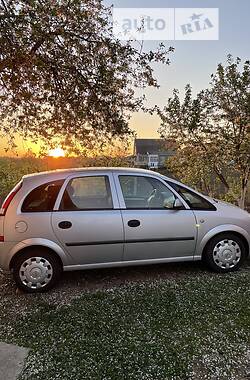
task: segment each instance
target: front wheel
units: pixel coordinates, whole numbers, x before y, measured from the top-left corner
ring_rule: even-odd
[[[26,292],[33,293],[37,293],[46,291],[51,288],[52,288],[59,278],[61,273],[61,266],[58,259],[54,254],[42,249],[38,248],[34,248],[17,257],[14,262],[13,269],[13,276],[16,283],[18,287]]]
[[[236,235],[232,233],[223,233],[211,239],[206,248],[204,254],[204,259],[208,266],[213,270],[217,272],[224,273],[234,271],[240,267],[244,261],[246,257],[246,249],[243,242],[241,238]]]

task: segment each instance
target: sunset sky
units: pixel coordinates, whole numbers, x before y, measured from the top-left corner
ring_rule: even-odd
[[[160,65],[155,65],[155,69],[157,77],[161,86],[159,90],[154,89],[145,90],[150,105],[158,104],[162,108],[175,87],[182,91],[186,84],[190,83],[195,93],[208,86],[210,76],[216,69],[218,62],[225,62],[227,54],[231,53],[234,57],[238,56],[244,60],[249,59],[250,35],[250,25],[249,21],[250,9],[250,0],[173,0],[169,1],[157,0],[115,0],[105,2],[116,7],[156,7],[160,8],[165,7],[206,8],[219,8],[220,19],[219,23],[220,37],[218,41],[163,41],[168,46],[174,46],[175,52],[170,55],[171,65],[167,67],[163,67]],[[132,114],[130,125],[132,129],[136,130],[138,137],[145,138],[158,137],[157,130],[160,123],[159,119],[142,113]],[[18,150],[20,154],[30,148],[36,152],[38,151],[38,147],[18,139],[19,148]],[[156,47],[159,41],[149,41],[144,44],[147,49]],[[2,155],[6,141],[4,140],[0,149]]]

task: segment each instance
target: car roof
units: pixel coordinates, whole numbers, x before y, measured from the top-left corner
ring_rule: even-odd
[[[78,168],[60,169],[28,174],[23,176],[23,179],[42,179],[49,178],[54,179],[65,178],[71,175],[84,173],[89,172],[103,173],[104,172],[117,172],[121,173],[149,174],[153,176],[163,177],[164,176],[157,172],[145,169],[125,167],[81,167],[83,168]]]
[[[60,169],[48,171],[41,172],[30,174],[23,176],[23,180],[27,182],[28,187],[30,185],[30,181],[32,181],[32,187],[42,184],[46,181],[48,182],[58,180],[63,180],[72,175],[77,174],[81,174],[89,172],[94,173],[94,172],[99,173],[111,172],[115,173],[115,172],[127,174],[144,174],[152,176],[158,178],[164,179],[172,183],[183,186],[188,189],[208,199],[208,196],[204,195],[175,179],[166,176],[158,172],[151,170],[143,169],[139,168],[123,167],[83,167],[81,168],[76,168]],[[209,197],[210,201],[211,203],[211,199]]]

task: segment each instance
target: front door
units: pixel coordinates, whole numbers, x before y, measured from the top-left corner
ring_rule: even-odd
[[[122,175],[116,174],[116,183],[119,195],[123,204],[122,216],[124,225],[125,236],[124,261],[139,260],[167,259],[174,258],[192,259],[195,251],[196,235],[196,223],[194,213],[189,209],[183,206],[183,208],[178,210],[173,208],[174,202],[177,196],[161,181],[156,178],[145,175]]]
[[[113,262],[118,262],[122,260],[124,234],[121,213],[117,205],[118,204],[116,192],[114,190],[113,178],[111,174],[95,175],[87,174],[81,176],[70,178],[61,191],[62,197],[57,211],[52,212],[52,224],[54,232],[58,239],[64,246],[72,258],[72,264],[80,265]]]

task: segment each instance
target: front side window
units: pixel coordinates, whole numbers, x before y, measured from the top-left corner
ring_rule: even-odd
[[[112,209],[113,207],[111,192],[110,187],[109,180],[107,176],[91,176],[87,177],[83,177],[73,178],[68,184],[64,192],[59,210],[72,211],[92,209]]]
[[[158,180],[154,178],[150,177],[136,176],[119,176],[119,179],[125,203],[127,209],[167,209],[172,209],[175,201],[175,197],[171,190],[163,184]]]
[[[46,212],[52,211],[59,192],[64,181],[65,180],[60,180],[56,181],[50,182],[39,186],[30,192],[23,202],[21,210],[23,212]]]
[[[188,189],[178,184],[173,183],[169,181],[166,182],[184,199],[191,209],[196,210],[216,210],[216,207],[213,205],[208,201],[202,197]]]

